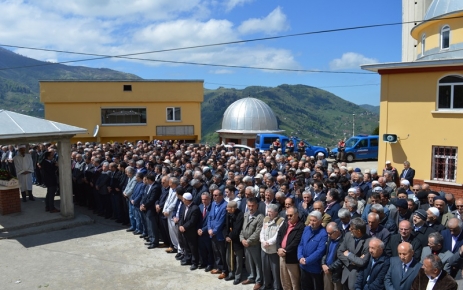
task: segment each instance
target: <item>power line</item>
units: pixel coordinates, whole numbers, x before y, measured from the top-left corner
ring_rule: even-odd
[[[326,86],[316,87],[321,89],[325,88],[329,88],[346,87],[355,87],[372,86],[376,86],[380,85],[379,83],[376,83],[372,84],[366,84],[348,85],[342,85],[330,86]],[[217,83],[208,82],[204,82],[204,84],[222,85],[231,86],[247,87],[250,86],[260,86],[255,84],[251,85],[231,84]]]
[[[267,37],[242,40],[209,44],[166,49],[117,55],[106,55],[90,53],[68,51],[39,48],[2,44],[0,46],[26,49],[53,52],[91,56],[98,56],[94,58],[66,61],[51,63],[46,63],[38,65],[2,68],[0,70],[18,69],[41,66],[80,62],[87,61],[91,61],[109,58],[118,58],[136,60],[151,61],[171,63],[212,66],[231,67],[238,68],[272,70],[300,72],[339,73],[368,74],[372,73],[340,72],[309,70],[275,69],[271,68],[263,68],[240,66],[232,66],[213,64],[208,64],[188,62],[178,62],[166,60],[155,60],[135,58],[128,57],[131,56],[176,51],[209,47],[252,42],[271,40],[309,35],[329,33],[353,30],[391,26],[420,22],[422,21],[409,21],[407,22],[398,22],[368,25],[340,28],[307,32]],[[457,17],[449,17],[445,19],[463,18],[463,16],[459,16]],[[432,19],[425,22],[441,20],[439,19]]]

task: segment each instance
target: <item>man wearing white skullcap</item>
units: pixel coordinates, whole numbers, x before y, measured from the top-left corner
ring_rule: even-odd
[[[199,207],[193,203],[193,197],[191,193],[187,192],[182,195],[184,206],[181,210],[179,220],[179,233],[183,239],[184,252],[184,256],[181,262],[181,265],[191,265],[190,270],[197,270],[199,263],[199,256],[198,239],[197,226],[200,221],[201,217],[201,213]]]
[[[26,145],[19,145],[18,148],[19,153],[13,159],[14,164],[16,171],[16,173],[19,183],[22,199],[23,203],[27,201],[26,196],[29,191],[29,200],[34,201],[34,197],[32,193],[32,181],[33,183],[32,174],[34,171],[33,161],[31,155],[26,150]]]

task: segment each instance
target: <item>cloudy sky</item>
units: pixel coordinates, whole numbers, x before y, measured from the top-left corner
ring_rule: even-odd
[[[377,0],[334,1],[324,0],[285,1],[271,0],[68,0],[64,1],[52,0],[29,1],[23,0],[2,0],[0,4],[0,44],[18,47],[5,47],[23,55],[42,60],[57,62],[88,59],[93,57],[76,54],[25,49],[17,46],[93,54],[117,56],[134,54],[128,57],[137,59],[115,58],[77,62],[71,64],[93,67],[105,67],[135,74],[146,79],[203,79],[206,88],[229,87],[240,89],[250,85],[277,86],[281,84],[303,84],[322,88],[357,104],[379,104],[380,80],[378,76],[359,69],[359,65],[369,63],[401,61],[401,25],[361,29],[341,30],[352,27],[401,22],[401,0]],[[246,67],[295,70],[289,71],[240,68],[235,67]],[[302,34],[303,35],[266,40],[261,38]],[[236,43],[192,48],[187,47],[226,43]]]

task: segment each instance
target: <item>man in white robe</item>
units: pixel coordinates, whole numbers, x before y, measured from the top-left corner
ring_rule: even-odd
[[[32,172],[34,172],[33,160],[30,153],[26,153],[26,146],[21,144],[18,148],[19,153],[13,159],[20,188],[23,203],[27,201],[26,196],[29,191],[29,200],[34,201],[34,197],[32,193]]]

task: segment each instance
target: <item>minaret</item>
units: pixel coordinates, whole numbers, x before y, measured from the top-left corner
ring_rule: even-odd
[[[402,26],[402,62],[410,62],[416,60],[416,48],[417,42],[410,34],[411,30],[422,21],[427,11],[433,0],[402,0],[402,22],[404,23]]]

